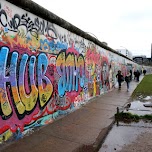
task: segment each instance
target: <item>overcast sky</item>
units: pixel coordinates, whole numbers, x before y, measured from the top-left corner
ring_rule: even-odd
[[[102,42],[107,42],[109,46],[114,49],[126,48],[131,51],[133,55],[145,55],[150,58],[151,54],[152,32],[152,0],[75,0],[77,1],[69,0],[32,0],[40,5],[60,17],[86,32],[91,33],[92,37],[94,35]]]

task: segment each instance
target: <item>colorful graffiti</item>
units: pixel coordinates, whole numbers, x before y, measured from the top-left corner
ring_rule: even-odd
[[[85,73],[85,64],[83,55],[79,54],[78,56],[75,54],[74,53],[75,50],[71,48],[67,49],[65,53],[65,51],[61,51],[58,56],[56,61],[56,65],[57,71],[60,76],[60,78],[58,84],[58,92],[61,97],[65,95],[65,91],[71,92],[72,91],[78,91],[79,89],[79,85],[82,89],[84,85]]]
[[[36,57],[34,56],[30,56],[30,57],[26,54],[22,54],[20,61],[17,66],[18,56],[19,56],[17,52],[13,51],[12,53],[8,64],[10,68],[9,74],[10,75],[6,76],[5,71],[7,64],[6,65],[8,58],[9,48],[5,47],[2,47],[0,51],[0,61],[1,59],[0,66],[0,72],[1,70],[0,79],[0,90],[1,108],[1,112],[4,117],[3,118],[3,119],[7,119],[12,113],[12,109],[10,103],[11,99],[9,99],[8,94],[12,95],[14,103],[16,107],[17,113],[22,115],[26,112],[31,111],[35,106],[38,99],[39,101],[41,109],[45,106],[51,96],[53,91],[53,87],[51,81],[45,76],[48,64],[48,60],[45,54],[43,53],[39,54],[37,58],[37,71],[36,69],[37,75],[37,81],[38,87],[36,86],[34,78],[35,72],[35,67]],[[10,88],[7,92],[7,82],[11,83],[10,84]],[[30,91],[26,88],[25,81],[30,87]],[[28,73],[27,77],[25,77],[26,70],[27,68]],[[45,82],[45,87],[44,89],[43,82],[44,80]],[[27,62],[29,60],[29,64],[27,67]],[[18,70],[18,79],[17,76],[17,68]],[[27,78],[31,82],[26,82],[28,81]],[[11,93],[10,92],[11,89]]]
[[[107,92],[114,87],[116,74],[119,69],[121,69],[123,74],[126,75],[127,63],[134,64],[126,60],[125,64],[120,56],[102,48],[91,42],[54,24],[49,22],[19,8],[5,1],[0,1],[1,5],[0,6],[0,144],[8,140],[12,137],[17,139],[22,137],[34,128],[50,123],[62,115],[68,114],[69,113],[83,104],[86,104],[89,99]]]

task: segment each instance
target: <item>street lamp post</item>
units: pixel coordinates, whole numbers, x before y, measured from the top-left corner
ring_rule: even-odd
[[[128,49],[126,47],[122,46],[119,46],[123,48],[124,48],[126,52],[126,56],[128,57],[129,53]]]

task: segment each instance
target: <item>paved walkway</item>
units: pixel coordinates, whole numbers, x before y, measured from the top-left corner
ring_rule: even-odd
[[[81,108],[49,125],[45,126],[39,130],[35,131],[34,133],[19,140],[10,145],[5,147],[1,152],[54,152],[92,152],[100,147],[100,145],[107,134],[109,130],[112,126],[114,122],[114,115],[116,112],[116,108],[124,105],[128,100],[133,91],[136,87],[138,83],[133,81],[130,85],[130,90],[128,93],[126,90],[126,83],[123,84],[121,90],[116,89],[104,95],[97,97],[93,99],[87,104]]]

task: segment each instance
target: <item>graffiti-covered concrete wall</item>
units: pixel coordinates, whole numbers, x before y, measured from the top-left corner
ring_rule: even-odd
[[[126,74],[128,67],[134,68],[138,65],[133,64],[133,62],[113,51],[109,48],[94,41],[82,37],[82,33],[75,33],[54,23],[46,19],[33,14],[26,10],[22,9],[18,6],[3,0],[0,0],[0,143],[1,143],[12,138],[19,138],[29,132],[32,128],[47,124],[51,122],[58,117],[74,110],[87,102],[91,98],[105,93],[114,87],[116,80],[116,74],[118,70],[121,70],[124,76]],[[33,6],[35,4],[31,2]]]

